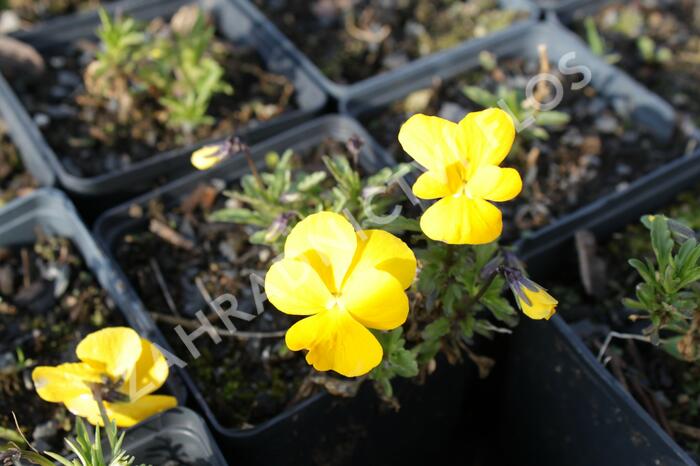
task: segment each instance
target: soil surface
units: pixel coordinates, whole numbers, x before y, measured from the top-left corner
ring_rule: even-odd
[[[594,17],[597,28],[605,43],[606,54],[611,54],[611,61],[671,103],[679,111],[686,112],[692,116],[696,124],[700,124],[700,89],[697,84],[700,79],[700,3],[694,0],[653,0],[647,1],[616,2],[598,11]],[[574,27],[586,39],[586,28],[582,20]],[[649,51],[648,56],[639,41],[646,43]]]
[[[44,401],[36,394],[31,377],[33,367],[41,365],[54,365],[66,362],[76,361],[75,348],[82,338],[89,333],[106,326],[123,325],[123,318],[98,284],[69,240],[58,237],[47,237],[38,231],[39,238],[36,243],[0,250],[0,440],[16,432],[12,411],[16,414],[19,424],[27,438],[39,450],[64,451],[63,438],[73,430],[73,418],[63,405]]]
[[[4,14],[3,10],[6,9],[14,13],[20,21],[20,26],[30,26],[36,23],[57,17],[91,9],[110,3],[115,0],[0,0],[0,15]]]
[[[4,128],[4,122],[0,119],[0,207],[13,199],[30,193],[37,187],[37,183],[29,173],[25,171],[16,146],[10,141],[9,137]]]
[[[114,246],[116,258],[174,349],[176,355],[189,364],[187,369],[220,422],[228,427],[249,428],[273,417],[314,392],[305,381],[311,371],[302,352],[289,352],[284,342],[284,333],[297,319],[282,313],[265,301],[263,313],[257,316],[250,274],[263,278],[276,254],[269,246],[249,244],[248,237],[260,229],[231,223],[216,223],[206,220],[210,213],[237,203],[224,194],[226,190],[240,190],[238,182],[229,184],[221,180],[211,180],[171,204],[155,199],[145,209],[133,204],[130,214],[145,221],[138,229],[127,234]],[[194,341],[202,356],[194,359],[173,329],[180,322],[189,334],[200,325],[195,315],[200,310],[214,317],[213,324],[221,330],[225,326],[207,305],[210,300],[226,294],[234,296],[238,302],[238,309],[253,315],[253,320],[231,319],[238,331],[254,332],[255,336],[248,338],[224,336],[218,345],[205,334]],[[335,141],[328,140],[308,153],[294,155],[299,165],[307,172],[324,169],[319,156],[338,154],[341,146]],[[257,291],[263,292],[262,281],[258,281]]]
[[[83,80],[85,69],[95,56],[98,44],[82,39],[59,50],[44,52],[47,68],[44,76],[36,80],[13,80],[12,84],[48,142],[68,171],[78,176],[89,177],[116,171],[129,165],[169,150],[189,145],[194,142],[233,134],[246,126],[270,120],[295,107],[293,84],[283,76],[268,72],[262,59],[253,48],[240,46],[216,38],[211,49],[225,70],[225,81],[235,89],[232,95],[218,94],[212,99],[208,112],[217,122],[213,125],[199,126],[190,137],[166,125],[168,117],[154,96],[149,97],[131,112],[129,124],[118,124],[116,115],[103,100],[93,97],[86,92]]]
[[[527,17],[529,13],[513,10],[504,10],[500,8],[497,0],[473,0],[466,2],[458,0],[254,0],[255,4],[264,11],[269,19],[316,64],[327,77],[338,83],[350,84],[399,67],[415,59],[443,49],[449,48],[469,39],[483,36],[506,27],[516,21]]]
[[[632,322],[629,318],[633,311],[624,309],[621,299],[634,296],[635,285],[642,281],[638,274],[627,262],[630,258],[653,259],[649,231],[640,224],[633,224],[593,247],[582,248],[579,252],[589,264],[600,264],[591,269],[595,272],[585,280],[580,268],[576,251],[564,256],[555,276],[548,281],[551,293],[560,300],[560,312],[590,347],[592,352],[597,355],[609,331],[640,334],[649,323],[642,320]],[[683,447],[700,460],[700,437],[683,433],[678,424],[700,430],[700,366],[678,360],[659,348],[647,343],[614,338],[606,354],[609,358],[606,367],[637,400],[644,409]],[[696,190],[681,195],[672,205],[660,212],[693,227],[697,232],[700,227],[700,191]],[[584,286],[585,281],[595,284],[592,288]]]
[[[677,137],[668,144],[657,143],[647,132],[631,123],[627,115],[613,108],[611,103],[589,86],[579,91],[571,91],[571,82],[579,82],[579,77],[558,76],[565,90],[562,103],[553,110],[569,115],[571,123],[544,127],[549,139],[540,139],[525,131],[519,133],[510,154],[502,165],[517,168],[524,181],[523,192],[514,200],[501,205],[505,221],[503,238],[508,241],[516,239],[524,231],[540,228],[569,212],[608,193],[623,189],[633,180],[676,157],[683,155],[688,149],[683,137]],[[404,99],[361,118],[373,136],[399,161],[409,159],[398,143],[397,137],[400,127],[413,113],[424,113],[458,121],[468,112],[480,110],[484,108],[466,96],[463,89],[467,84],[496,94],[499,88],[516,91],[522,100],[528,81],[539,72],[539,64],[534,60],[518,59],[503,59],[492,71],[480,70],[466,73],[446,82],[436,81],[433,87],[415,92]]]

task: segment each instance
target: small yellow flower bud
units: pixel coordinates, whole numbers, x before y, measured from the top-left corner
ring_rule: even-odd
[[[226,154],[221,145],[206,145],[191,154],[191,164],[199,170],[207,170],[222,160]]]
[[[558,301],[549,294],[545,289],[528,279],[523,279],[512,288],[518,305],[525,314],[530,318],[536,320],[549,319],[555,314]]]

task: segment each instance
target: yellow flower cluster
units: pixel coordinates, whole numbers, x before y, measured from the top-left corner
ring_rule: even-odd
[[[295,226],[286,240],[283,259],[273,264],[266,276],[265,287],[269,301],[282,312],[305,317],[290,328],[286,335],[287,346],[294,351],[305,349],[307,362],[320,371],[332,370],[349,377],[366,374],[382,361],[382,347],[370,330],[391,330],[403,324],[407,318],[409,306],[405,290],[411,286],[416,272],[416,260],[410,248],[398,238],[382,230],[355,231],[352,225],[340,214],[321,212],[308,217]],[[502,213],[493,203],[512,200],[522,189],[522,179],[516,169],[499,167],[510,151],[515,138],[515,128],[511,117],[498,108],[468,114],[460,123],[421,114],[413,116],[402,126],[398,138],[404,150],[426,170],[412,187],[416,197],[436,201],[420,218],[421,229],[428,238],[451,244],[485,244],[497,240],[503,230]],[[544,289],[527,280],[530,286],[512,285],[518,306],[532,319],[547,319],[554,314],[557,302]],[[220,160],[225,151],[216,146],[208,146],[194,153],[191,161],[197,168],[207,169]]]

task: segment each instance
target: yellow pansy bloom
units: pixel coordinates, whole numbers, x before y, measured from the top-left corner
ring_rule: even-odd
[[[42,399],[50,402],[63,403],[70,412],[77,416],[84,417],[93,425],[103,425],[99,407],[93,395],[93,389],[99,391],[104,403],[108,418],[115,421],[119,427],[129,427],[157,413],[176,406],[178,401],[172,396],[150,394],[162,386],[169,374],[169,367],[163,354],[149,341],[140,337],[133,329],[122,327],[104,328],[88,335],[77,345],[76,352],[80,362],[61,364],[57,366],[39,366],[32,371],[32,378],[37,392]]]
[[[526,278],[523,278],[511,287],[519,307],[528,317],[535,320],[539,320],[543,319],[548,320],[555,314],[558,301],[539,285]]]
[[[413,187],[414,194],[421,199],[440,199],[427,209],[420,220],[421,229],[429,238],[452,244],[483,244],[491,242],[499,237],[503,228],[501,211],[489,201],[502,202],[512,199],[519,194],[522,188],[522,179],[515,169],[498,167],[511,150],[515,135],[515,129],[511,116],[499,109],[488,109],[483,111],[470,113],[459,124],[437,117],[419,114],[412,117],[401,127],[399,141],[406,152],[427,170],[417,180]]]
[[[266,276],[265,289],[269,301],[278,309],[287,314],[309,316],[294,324],[286,333],[286,344],[291,351],[307,349],[306,361],[319,371],[333,370],[347,377],[359,376],[367,373],[381,362],[383,353],[380,343],[368,329],[389,330],[402,325],[407,318],[409,306],[405,291],[415,279],[416,259],[410,248],[398,238],[382,230],[367,230],[356,232],[350,223],[341,215],[329,212],[321,212],[309,216],[297,224],[290,233],[284,247],[284,258],[272,265]]]

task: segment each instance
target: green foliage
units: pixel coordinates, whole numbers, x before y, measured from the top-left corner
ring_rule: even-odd
[[[375,221],[376,217],[386,215],[405,198],[399,190],[387,190],[395,179],[411,171],[409,164],[400,164],[395,167],[381,169],[374,175],[364,178],[354,169],[346,156],[339,154],[321,157],[326,170],[305,171],[298,167],[298,160],[293,151],[288,150],[281,155],[274,153],[267,156],[269,171],[261,173],[259,181],[253,174],[244,176],[241,180],[240,190],[225,193],[238,205],[216,211],[209,217],[210,221],[235,223],[255,227],[256,231],[248,238],[252,243],[271,245],[277,252],[281,251],[287,232],[299,221],[311,214],[325,210],[340,212],[348,211],[363,228],[381,227],[389,232],[418,231],[417,222],[399,216],[389,224],[380,225]]]
[[[636,286],[636,299],[625,299],[625,304],[630,308],[641,311],[650,320],[651,325],[644,331],[651,336],[653,342],[658,343],[672,355],[685,360],[697,360],[700,355],[700,306],[700,262],[700,246],[694,234],[687,226],[661,215],[642,217],[642,223],[650,230],[652,256],[643,259],[631,258],[628,263],[639,273],[642,282]]]
[[[99,66],[97,72],[98,76],[105,73],[129,73],[133,71],[135,63],[131,59],[144,43],[146,37],[141,26],[132,18],[111,18],[105,9],[100,9],[99,14],[101,22],[101,26],[97,33],[101,45],[101,49],[96,56]]]
[[[405,348],[405,340],[403,337],[403,328],[400,327],[391,331],[382,333],[377,331],[374,332],[384,351],[384,357],[380,365],[370,373],[370,378],[376,382],[381,389],[383,394],[390,399],[393,395],[393,389],[391,383],[391,379],[397,376],[409,378],[418,375],[419,371],[415,352],[410,351]]]
[[[662,64],[671,61],[672,57],[672,52],[666,47],[658,47],[655,41],[650,36],[640,36],[637,40],[637,47],[641,57],[648,63],[657,63]]]
[[[497,243],[473,246],[455,246],[430,241],[424,248],[416,251],[421,269],[413,288],[414,294],[423,298],[412,312],[420,330],[410,339],[401,339],[401,332],[394,336],[390,333],[380,334],[385,356],[382,364],[371,373],[371,377],[379,382],[385,395],[390,396],[391,379],[396,376],[407,377],[397,370],[387,370],[387,366],[394,367],[388,362],[397,360],[400,354],[406,364],[415,362],[417,370],[426,370],[442,350],[450,360],[460,359],[460,351],[473,342],[476,335],[492,338],[495,332],[508,333],[507,327],[515,326],[518,320],[516,311],[507,299],[502,296],[505,281],[497,269],[489,266],[500,261],[500,251]],[[409,359],[405,351],[411,352],[413,358]],[[496,326],[494,322],[501,324],[506,328]]]
[[[136,460],[122,448],[125,432],[119,433],[114,422],[108,423],[105,431],[109,446],[109,451],[104,451],[102,446],[103,438],[99,427],[95,427],[94,435],[89,432],[81,418],[76,418],[76,433],[74,439],[65,439],[66,445],[77,458],[71,460],[52,452],[47,452],[43,455],[35,451],[20,449],[15,442],[11,442],[4,446],[0,446],[0,459],[7,458],[19,460],[25,460],[32,464],[43,466],[53,466],[55,462],[64,466],[131,466]]]
[[[214,124],[213,118],[207,114],[212,98],[218,94],[232,94],[233,88],[224,81],[224,70],[212,54],[214,28],[208,24],[202,11],[185,7],[176,14],[191,21],[185,31],[179,31],[173,26],[164,34],[151,32],[149,26],[127,17],[110,18],[104,10],[100,11],[101,25],[97,33],[101,43],[101,50],[86,74],[86,87],[90,93],[116,102],[122,122],[128,124],[130,111],[138,106],[142,98],[156,99],[167,113],[166,125],[182,130],[188,138],[197,127]]]
[[[604,38],[600,34],[596,25],[595,19],[592,17],[586,17],[584,21],[584,27],[588,44],[592,52],[596,55],[606,60],[608,63],[613,64],[619,62],[621,58],[619,54],[609,53],[607,45]]]
[[[570,116],[564,112],[554,111],[540,111],[528,103],[523,89],[512,89],[504,85],[499,85],[495,93],[491,93],[487,90],[477,86],[465,86],[462,91],[468,98],[484,108],[495,107],[502,107],[503,103],[518,121],[523,124],[528,122],[519,134],[530,140],[537,139],[545,140],[549,139],[548,129],[562,128],[570,122]]]

